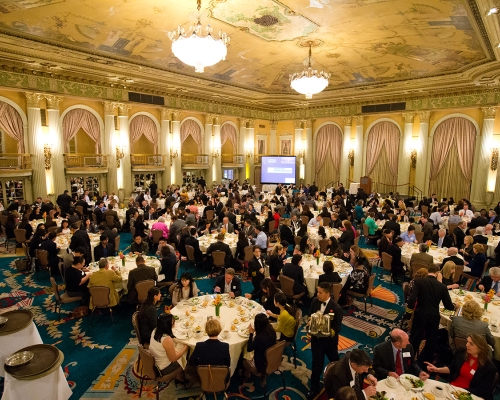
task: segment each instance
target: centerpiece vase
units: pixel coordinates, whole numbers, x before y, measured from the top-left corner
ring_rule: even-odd
[[[316,257],[317,265],[319,265],[319,257]]]
[[[484,305],[484,313],[486,313],[488,308],[488,304],[490,303],[485,302]]]
[[[216,305],[215,308],[215,313],[218,318],[220,315],[220,311],[221,305]]]
[[[121,259],[122,263],[123,268],[125,265],[125,258],[123,258]]]

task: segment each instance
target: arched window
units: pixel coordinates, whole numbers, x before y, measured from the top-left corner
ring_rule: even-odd
[[[201,154],[201,129],[197,122],[191,119],[186,119],[181,125],[180,131],[181,141],[181,154]]]
[[[20,115],[15,108],[5,102],[0,102],[0,129],[10,137],[17,141],[17,149],[19,153],[24,153],[24,138],[23,123],[22,119]]]
[[[221,150],[222,154],[237,154],[237,134],[236,130],[233,125],[229,124],[230,123],[226,123],[221,126]]]
[[[63,122],[63,133],[65,144],[65,151],[68,152],[70,151],[69,143],[80,130],[81,128],[95,143],[95,152],[99,154],[100,144],[100,127],[99,122],[95,116],[90,111],[80,108],[71,109],[64,117]]]
[[[315,177],[316,185],[320,188],[331,182],[337,182],[340,177],[340,170],[342,147],[342,133],[339,127],[334,124],[326,124],[319,129],[316,139],[316,150]]]
[[[156,154],[158,146],[158,130],[156,125],[154,121],[149,117],[145,115],[138,115],[131,120],[130,125],[130,136],[131,146],[134,150],[133,153],[141,153],[143,154],[152,153]],[[140,141],[142,136],[143,137],[152,144],[152,151],[148,151],[147,147],[141,146],[142,151],[136,151],[133,145]]]

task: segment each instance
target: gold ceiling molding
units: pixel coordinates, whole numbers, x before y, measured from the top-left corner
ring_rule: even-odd
[[[494,119],[496,114],[496,109],[497,111],[498,107],[483,107],[481,109],[483,113],[483,118],[486,119]]]
[[[420,123],[426,123],[428,124],[430,120],[431,112],[429,111],[422,111],[418,113],[420,117]]]
[[[402,113],[402,115],[404,119],[406,124],[413,123],[414,121],[415,113]]]
[[[43,96],[46,100],[47,104],[47,109],[52,110],[59,110],[59,107],[60,103],[63,99],[63,98],[59,96],[51,95],[44,94]]]
[[[43,97],[43,95],[39,93],[27,92],[23,93],[25,94],[27,101],[27,108],[40,108],[39,102]]]

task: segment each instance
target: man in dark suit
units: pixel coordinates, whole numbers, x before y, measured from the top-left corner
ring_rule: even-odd
[[[454,247],[450,247],[447,252],[448,257],[444,258],[441,267],[442,268],[446,262],[451,261],[457,265],[464,265],[464,259],[457,256],[458,252],[458,248]]]
[[[154,200],[155,198],[156,200],[157,192],[157,185],[155,181],[153,180],[149,186],[150,194]]]
[[[280,238],[281,241],[285,241],[289,243],[294,243],[294,236],[295,236],[291,226],[290,226],[286,224],[280,224],[279,228]]]
[[[138,294],[134,286],[141,281],[150,280],[158,281],[158,277],[155,268],[146,266],[143,256],[139,255],[136,259],[137,268],[133,269],[129,272],[129,277],[127,285],[129,303],[134,304],[138,302],[137,298]]]
[[[389,229],[393,231],[394,233],[394,237],[399,236],[400,236],[401,232],[400,224],[397,221],[397,216],[393,214],[392,219],[391,219],[386,222],[385,223],[382,229]]]
[[[479,227],[475,229],[477,230],[473,236],[474,244],[478,243],[481,244],[487,245],[488,243],[488,238],[485,236],[483,236],[484,232],[484,227]]]
[[[346,193],[344,192],[341,196],[341,198],[340,205],[344,206],[344,207],[349,215],[353,207],[352,205],[352,201],[348,198]]]
[[[223,242],[224,238],[224,234],[220,233],[217,237],[217,242],[210,244],[206,251],[207,257],[211,258],[212,256],[212,252],[215,251],[221,251],[225,253],[226,254],[225,259],[225,265],[230,265],[230,264],[232,257],[232,253],[230,248],[227,244]]]
[[[461,220],[458,224],[458,226],[454,229],[453,234],[455,235],[456,241],[455,246],[459,249],[463,246],[464,242],[464,239],[466,235],[465,232],[467,225],[466,221]]]
[[[425,381],[429,376],[426,372],[422,371],[415,360],[415,356],[413,347],[409,342],[409,338],[407,333],[400,329],[395,329],[390,332],[389,337],[391,339],[377,345],[374,349],[373,366],[378,380],[382,380],[390,376],[398,379],[403,373],[412,374]]]
[[[376,220],[385,220],[389,219],[388,212],[387,208],[383,207],[381,211],[376,214]]]
[[[404,245],[404,240],[400,237],[396,237],[393,241],[388,247],[386,252],[392,256],[391,271],[393,281],[397,284],[397,276],[402,275],[404,281],[404,264],[401,259],[402,255],[401,247]]]
[[[245,235],[246,238],[248,239],[249,236],[253,236],[252,237],[256,236],[254,228],[251,223],[250,219],[246,219],[243,224],[242,230]]]
[[[242,291],[241,290],[241,283],[239,279],[235,275],[235,270],[232,268],[227,268],[225,274],[218,277],[215,283],[214,289],[214,293],[228,293],[232,299],[236,297],[241,296]]]
[[[489,269],[489,275],[482,278],[477,287],[480,291],[487,292],[492,289],[493,289],[497,295],[497,297],[500,292],[500,267],[493,267]]]
[[[105,211],[104,201],[100,201],[98,204],[98,205],[93,211],[96,217],[97,224],[99,224],[104,221],[104,217],[103,210]]]
[[[474,214],[474,218],[472,218],[468,225],[469,229],[474,229],[481,226],[482,227],[486,226],[488,224],[488,220],[487,218],[482,216],[481,213],[477,212]]]
[[[220,223],[218,228],[219,232],[223,229],[225,229],[225,233],[234,233],[234,225],[230,222],[228,217],[224,217],[223,220],[223,222],[221,224]]]
[[[428,221],[428,215],[429,214],[425,213],[421,216],[420,223],[422,226],[422,232],[424,233],[423,237],[422,242],[425,242],[429,240],[432,240],[433,230],[433,225],[432,223]]]
[[[248,276],[251,277],[252,283],[254,288],[250,295],[250,298],[254,299],[258,299],[262,296],[261,286],[260,286],[262,282],[265,277],[264,273],[265,271],[265,264],[264,260],[261,256],[261,249],[257,246],[253,246],[253,255],[252,259],[248,262]],[[247,295],[244,296],[248,297]]]
[[[78,225],[74,222],[71,226],[72,235],[70,243],[69,248],[74,251],[76,249],[81,247],[85,249],[85,260],[89,260],[86,262],[90,262],[92,260],[91,255],[91,245],[89,236],[87,232],[83,229],[78,229]],[[84,227],[83,223],[81,227]]]
[[[89,204],[85,201],[84,196],[85,195],[81,195],[79,198],[79,200],[75,203],[75,207],[77,206],[81,206],[83,211],[83,215],[89,215],[93,212],[89,210]]]
[[[63,194],[60,194],[57,198],[56,203],[62,208],[60,209],[66,213],[67,213],[71,207],[72,199],[70,195],[68,190],[65,190]]]
[[[145,213],[144,214],[144,220],[155,220],[159,217],[158,216],[154,207],[149,207],[147,212]]]
[[[371,360],[368,354],[364,350],[356,349],[350,352],[347,352],[341,360],[334,365],[332,372],[331,379],[324,383],[328,398],[337,397],[338,390],[345,387],[352,387],[355,392],[357,400],[364,400],[370,398],[376,394],[376,390],[377,380],[374,375],[374,371],[371,367]],[[363,383],[366,378],[372,383],[363,390]]]
[[[452,247],[453,243],[451,238],[447,235],[446,234],[446,229],[442,228],[443,229],[439,229],[437,234],[433,235],[432,240],[432,242],[436,244],[439,248],[448,248]]]
[[[223,203],[217,199],[214,201],[216,201],[215,212],[216,215],[220,214],[220,211],[221,213],[223,207],[224,207]]]
[[[109,203],[108,208],[104,213],[104,219],[107,223],[106,218],[107,216],[111,216],[113,217],[113,221],[114,227],[118,229],[118,230],[121,228],[120,223],[117,212],[113,209],[113,205]]]
[[[410,337],[411,343],[414,349],[418,349],[425,333],[426,341],[425,346],[419,356],[420,363],[433,361],[435,347],[437,341],[440,318],[439,308],[442,301],[445,308],[454,311],[455,307],[451,300],[447,287],[436,279],[439,268],[436,264],[431,264],[428,269],[428,276],[424,278],[416,279],[414,283],[414,287],[408,302],[408,308],[414,309],[414,317]]]
[[[305,292],[306,288],[304,284],[304,273],[302,267],[300,266],[302,262],[302,255],[297,254],[292,257],[291,262],[284,265],[282,271],[283,275],[290,278],[294,280],[294,284],[293,289],[294,294],[299,294]]]
[[[196,264],[197,264],[201,263],[203,259],[203,255],[201,251],[199,246],[199,242],[196,236],[197,236],[197,231],[195,227],[190,227],[189,231],[189,235],[185,240],[185,245],[188,245],[193,247],[194,251],[194,256]]]
[[[339,360],[338,347],[339,334],[342,326],[343,313],[341,307],[335,302],[331,296],[332,291],[332,287],[330,283],[324,282],[317,287],[317,297],[313,298],[310,308],[310,315],[319,312],[325,315],[330,314],[330,331],[331,335],[326,337],[312,336],[311,339],[312,363],[311,384],[310,392],[306,396],[310,400],[316,397],[320,391],[320,378],[323,371],[325,355],[330,362]]]
[[[57,235],[55,232],[50,232],[48,236],[48,240],[43,241],[40,245],[38,249],[47,251],[48,255],[49,268],[51,269],[52,274],[58,270],[58,265],[59,259],[58,255],[59,251],[55,242]]]
[[[105,235],[101,235],[100,238],[100,244],[94,248],[94,261],[98,262],[101,258],[105,258],[116,255],[114,253],[114,246],[111,245],[107,236]]]

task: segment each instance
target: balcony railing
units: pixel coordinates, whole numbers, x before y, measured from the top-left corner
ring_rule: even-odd
[[[208,155],[204,154],[182,154],[181,157],[181,161],[182,165],[191,165],[208,166],[209,162],[208,159],[209,159]]]
[[[245,164],[247,158],[243,155],[227,154],[222,154],[221,156],[221,160],[222,164],[232,164],[241,165]]]
[[[32,169],[31,162],[31,155],[29,154],[5,153],[0,154],[0,169]]]
[[[72,153],[70,154],[64,154],[64,160],[66,168],[107,168],[107,155],[102,154],[82,153]]]
[[[162,155],[158,154],[131,154],[130,157],[132,166],[163,166],[164,164],[164,158]]]
[[[261,164],[262,162],[262,155],[254,155],[254,164]]]

